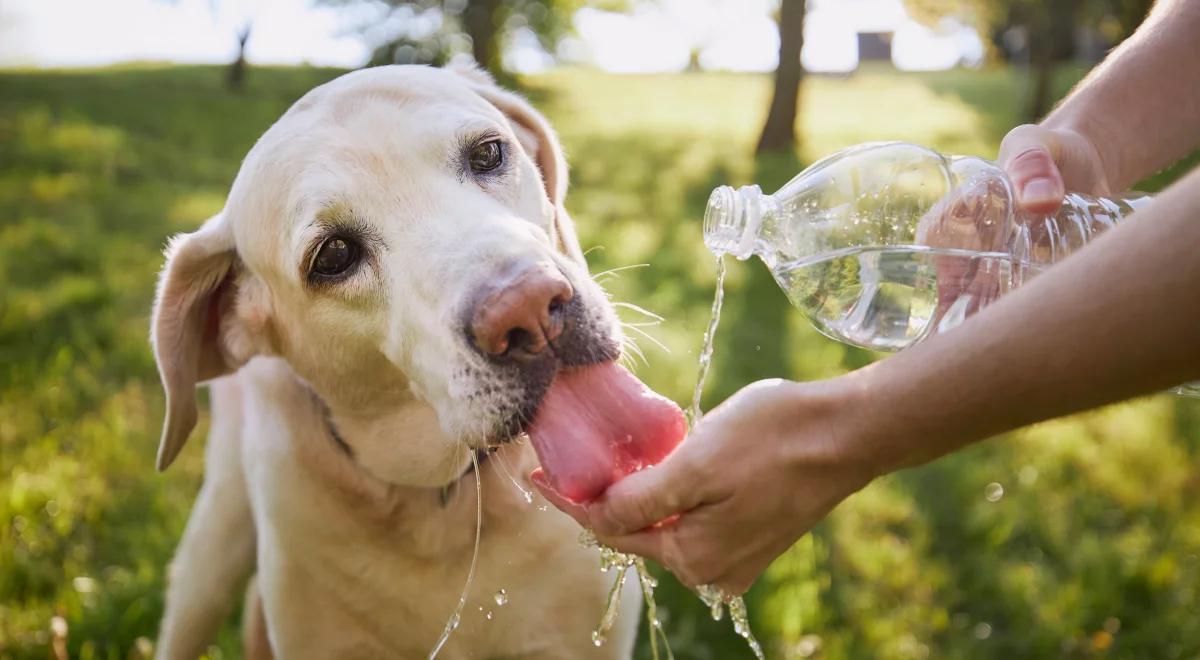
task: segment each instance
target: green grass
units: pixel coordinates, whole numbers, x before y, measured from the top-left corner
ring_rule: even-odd
[[[314,69],[255,69],[242,96],[225,91],[220,68],[139,68],[0,74],[0,658],[45,658],[52,616],[66,618],[72,657],[135,658],[139,639],[155,637],[166,566],[202,476],[202,442],[195,442],[166,476],[152,471],[163,402],[146,339],[149,304],[165,236],[195,227],[219,206],[242,157],[258,135],[301,93],[339,72]],[[773,566],[748,597],[754,624],[771,657],[1131,657],[1194,657],[1200,650],[1200,403],[1159,396],[1012,434],[928,466],[884,478],[847,502]],[[1021,81],[1005,70],[904,76],[878,68],[845,79],[813,78],[805,83],[801,157],[755,161],[749,154],[770,93],[768,77],[714,74],[621,77],[567,69],[523,81],[529,94],[555,121],[573,165],[572,209],[594,270],[645,263],[608,282],[615,295],[667,317],[653,332],[670,352],[642,343],[651,365],[640,373],[653,387],[682,402],[690,395],[696,352],[711,300],[714,264],[700,241],[699,220],[708,193],[716,184],[757,182],[771,190],[820,154],[867,139],[904,139],[951,151],[992,155],[1021,102]],[[875,357],[819,337],[791,307],[763,268],[752,263],[731,266],[726,314],[706,403],[712,405],[749,381],[764,377],[821,378],[863,365]],[[725,624],[708,621],[700,603],[666,577],[659,593],[677,658],[746,658],[744,647]],[[212,654],[239,655],[232,618]],[[1003,484],[1004,497],[991,503],[983,495],[990,482]],[[1178,173],[1169,172],[1146,184],[1153,190]],[[1063,90],[1079,72],[1063,72]]]

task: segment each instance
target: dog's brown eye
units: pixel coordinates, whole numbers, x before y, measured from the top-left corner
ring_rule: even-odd
[[[503,163],[503,148],[499,139],[481,143],[473,147],[469,155],[469,164],[472,171],[477,174],[482,174],[490,172],[498,168]]]
[[[359,254],[359,249],[357,244],[341,237],[334,237],[325,241],[317,253],[313,266],[313,273],[327,277],[341,275],[357,262]]]

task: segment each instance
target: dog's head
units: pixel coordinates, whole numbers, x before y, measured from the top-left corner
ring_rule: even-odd
[[[562,205],[568,180],[561,148],[545,119],[519,97],[499,88],[479,72],[396,65],[351,73],[318,88],[299,100],[259,141],[246,158],[223,210],[197,231],[172,240],[159,286],[151,335],[169,405],[158,460],[160,470],[173,462],[196,422],[195,384],[231,372],[256,355],[280,356],[327,401],[370,415],[397,405],[425,405],[435,411],[443,435],[428,441],[480,447],[514,437],[531,418],[558,368],[616,359],[619,327],[604,294],[590,278],[570,220]]]

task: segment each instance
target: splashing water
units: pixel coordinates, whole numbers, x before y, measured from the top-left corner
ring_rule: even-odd
[[[646,608],[646,618],[650,629],[651,655],[654,660],[660,660],[659,641],[661,640],[668,660],[675,660],[661,623],[657,617],[657,607],[653,592],[658,583],[650,573],[643,559],[635,555],[620,552],[614,549],[600,545],[592,531],[584,529],[579,539],[580,544],[586,547],[597,547],[600,552],[600,566],[602,573],[615,569],[617,573],[607,598],[601,620],[592,634],[593,644],[598,647],[603,645],[617,618],[621,593],[631,568],[637,574]]]
[[[724,255],[720,253],[717,257],[717,269],[714,298],[709,324],[704,335],[700,353],[698,373],[692,401],[688,412],[689,426],[693,429],[702,417],[701,400],[704,387],[711,364],[716,331],[719,324],[724,295],[723,288],[726,271]],[[736,632],[746,640],[751,650],[759,660],[764,660],[765,656],[760,645],[752,633],[745,604],[743,598],[730,596],[714,585],[700,585],[695,592],[710,609],[710,613],[714,621],[722,620],[726,606]]]
[[[434,660],[445,645],[454,631],[460,624],[462,611],[463,611],[474,576],[479,554],[482,523],[482,497],[481,476],[476,451],[469,451],[476,483],[476,518],[474,546],[467,577],[461,594],[453,614],[447,622],[441,635],[428,655],[428,660]]]

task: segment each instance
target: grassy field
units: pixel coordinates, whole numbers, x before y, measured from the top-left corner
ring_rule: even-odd
[[[152,471],[163,403],[146,338],[150,298],[165,236],[195,227],[218,208],[242,157],[257,136],[301,93],[339,72],[313,69],[254,70],[242,95],[226,92],[219,68],[140,68],[0,74],[0,658],[46,658],[53,617],[65,619],[72,657],[138,658],[156,633],[166,566],[202,477],[202,442],[194,442],[168,475]],[[1159,396],[1011,434],[932,465],[882,479],[849,501],[775,564],[748,596],[754,626],[772,657],[1196,657],[1200,648],[1200,402]],[[1005,70],[905,76],[878,69],[843,79],[814,78],[806,82],[801,157],[755,161],[749,154],[770,91],[767,77],[712,74],[622,77],[565,69],[524,81],[527,94],[555,120],[573,165],[572,208],[594,271],[642,263],[608,284],[616,297],[656,311],[668,320],[653,331],[670,352],[644,344],[651,365],[640,373],[652,386],[682,403],[692,388],[697,348],[711,298],[714,266],[700,239],[699,218],[709,190],[721,183],[779,186],[815,156],[867,139],[905,139],[951,151],[991,155],[1020,104],[1021,81]],[[790,308],[764,269],[753,263],[733,265],[708,405],[761,377],[820,378],[861,366],[875,356],[822,339]],[[748,655],[726,624],[710,622],[698,601],[667,577],[660,592],[676,657],[725,659]],[[237,634],[232,618],[210,655],[237,657]],[[1177,174],[1168,172],[1145,184],[1153,190]]]

